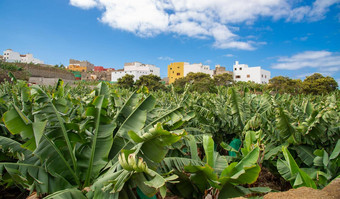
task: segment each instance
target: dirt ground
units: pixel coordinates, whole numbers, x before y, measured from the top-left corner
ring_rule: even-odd
[[[340,178],[333,180],[330,184],[323,189],[321,190],[312,189],[312,188],[303,187],[296,189],[291,189],[287,191],[283,192],[271,193],[267,194],[262,198],[267,199],[340,199]]]
[[[262,168],[258,178],[256,182],[250,185],[249,187],[268,187],[274,190],[279,191],[286,191],[290,189],[291,189],[291,187],[290,183],[286,181],[281,177],[276,176],[271,173],[267,168],[263,167]]]

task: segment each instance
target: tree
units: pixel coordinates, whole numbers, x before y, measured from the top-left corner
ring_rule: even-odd
[[[246,81],[248,82],[241,81],[237,81],[234,85],[238,88],[242,90],[244,90],[246,88],[250,90],[250,91],[255,93],[259,92],[261,93],[267,89],[267,85],[263,84],[256,83],[253,81]]]
[[[185,77],[181,77],[183,78],[176,79],[174,83],[173,84],[175,92],[179,93],[183,93],[184,91],[185,86],[188,82],[186,78]]]
[[[153,91],[161,89],[166,89],[165,84],[164,86],[161,82],[161,78],[158,76],[151,74],[147,75],[144,75],[139,78],[140,79],[136,81],[136,86],[144,86],[148,87],[148,89]]]
[[[214,79],[214,81],[215,85],[220,86],[227,86],[234,82],[233,80],[233,76],[232,75],[227,73],[222,73],[224,74],[215,75],[213,79]]]
[[[134,86],[134,75],[131,75],[127,74],[121,78],[118,79],[118,83],[117,81],[119,87],[124,88],[130,88]]]
[[[203,92],[216,92],[216,87],[215,87],[213,79],[211,78],[209,74],[201,73],[202,72],[194,73],[190,72],[186,77],[178,79],[174,82],[174,86],[176,91],[183,92],[184,87],[186,83],[188,83],[192,84],[191,89],[192,91]]]
[[[302,84],[303,92],[307,94],[322,94],[331,92],[336,90],[338,86],[337,82],[333,78],[329,76],[325,77],[322,74],[318,73],[314,73],[313,75],[306,77]]]
[[[291,79],[288,77],[280,76],[276,76],[269,80],[269,85],[268,87],[274,91],[282,94],[283,93],[287,93],[296,94],[301,93],[302,88],[301,90],[302,83],[300,79]]]

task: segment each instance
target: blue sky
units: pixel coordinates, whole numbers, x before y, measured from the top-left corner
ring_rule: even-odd
[[[138,61],[149,64],[154,64],[161,68],[161,77],[167,76],[167,65],[171,62],[177,62],[184,61],[192,63],[204,63],[214,68],[217,63],[231,70],[234,60],[252,66],[260,66],[271,71],[272,77],[280,75],[288,76],[292,78],[302,78],[315,72],[334,77],[340,84],[340,0],[313,0],[309,1],[293,0],[140,0],[0,0],[0,52],[10,48],[21,53],[31,53],[48,64],[62,64],[67,65],[70,58],[89,61],[96,65],[107,67],[122,68],[125,62]]]

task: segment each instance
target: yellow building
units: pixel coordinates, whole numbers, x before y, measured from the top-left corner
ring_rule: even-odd
[[[172,62],[169,66],[168,64],[168,72],[169,84],[171,84],[177,79],[184,77],[184,62],[177,62],[173,63]]]
[[[86,66],[82,66],[73,64],[70,64],[68,67],[69,70],[73,71],[86,72],[87,71],[87,67]]]

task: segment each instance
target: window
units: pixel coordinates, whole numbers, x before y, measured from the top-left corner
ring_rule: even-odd
[[[266,74],[265,77],[266,78],[267,78]]]
[[[235,75],[237,76],[234,78],[238,79],[242,77],[240,75]]]
[[[173,72],[174,74],[174,71]]]
[[[235,72],[237,69],[238,68],[235,68]]]
[[[150,72],[153,72],[153,70],[150,70]]]
[[[261,75],[262,77],[263,79],[263,74]]]
[[[250,78],[250,75],[248,73],[247,78]]]
[[[177,76],[180,76],[180,73],[177,73]]]
[[[239,69],[240,70],[242,70],[241,66]]]
[[[172,70],[172,68],[169,69]]]

